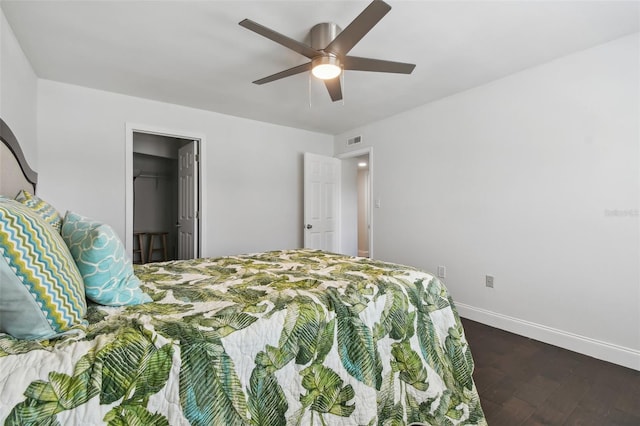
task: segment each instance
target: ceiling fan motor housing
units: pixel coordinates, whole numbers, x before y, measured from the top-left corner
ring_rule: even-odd
[[[324,50],[337,36],[342,30],[337,24],[333,23],[320,23],[311,28],[310,33],[310,45],[313,49],[320,50]]]

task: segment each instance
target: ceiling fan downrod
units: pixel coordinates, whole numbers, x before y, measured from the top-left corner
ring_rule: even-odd
[[[310,46],[314,49],[323,51],[338,35],[342,30],[338,25],[334,23],[327,22],[325,23],[319,23],[312,27],[309,34],[310,38]]]

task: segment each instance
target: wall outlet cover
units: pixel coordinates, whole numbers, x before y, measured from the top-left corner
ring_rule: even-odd
[[[485,285],[490,288],[494,288],[494,277],[490,275],[486,275]]]

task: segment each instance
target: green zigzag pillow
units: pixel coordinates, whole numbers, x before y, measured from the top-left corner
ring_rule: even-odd
[[[87,297],[98,304],[113,306],[134,305],[153,301],[152,299],[139,288],[141,282],[134,274],[132,264],[121,241],[110,226],[68,211],[64,219],[61,234],[70,251],[83,278]]]
[[[65,333],[81,331],[78,326],[87,325],[83,320],[86,310],[86,303],[83,282],[73,259],[60,235],[31,209],[16,201],[0,197],[0,330],[17,338],[37,340],[49,339]]]
[[[61,230],[62,218],[56,209],[50,204],[36,196],[26,191],[22,190],[15,198],[15,200],[25,205],[33,210],[37,213],[50,225],[58,232]]]

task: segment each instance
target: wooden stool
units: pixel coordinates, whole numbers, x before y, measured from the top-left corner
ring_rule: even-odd
[[[149,232],[148,235],[150,236],[149,241],[149,246],[147,262],[153,262],[154,253],[159,253],[163,258],[158,260],[162,261],[168,261],[167,248],[167,238],[168,232]],[[160,243],[160,247],[155,247],[154,245],[155,237],[162,237],[159,239]]]
[[[137,264],[142,264],[146,263],[145,259],[144,246],[144,240],[146,236],[146,232],[134,232],[134,237],[133,244],[134,246],[132,256],[132,263]],[[136,255],[139,255],[139,259],[136,259]],[[136,241],[137,243],[137,249],[136,246]]]

